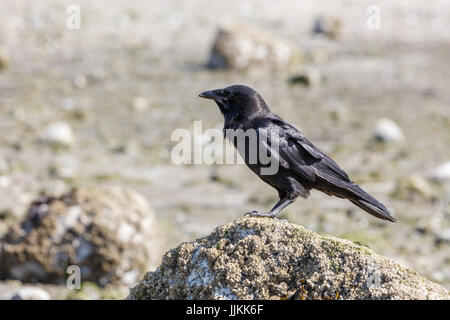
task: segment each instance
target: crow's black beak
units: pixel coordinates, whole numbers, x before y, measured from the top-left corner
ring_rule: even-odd
[[[208,99],[211,99],[217,101],[222,101],[221,90],[209,90],[211,91],[206,91],[199,94],[199,98],[200,97]]]

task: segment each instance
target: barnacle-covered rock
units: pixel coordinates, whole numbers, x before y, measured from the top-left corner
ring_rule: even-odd
[[[184,243],[166,253],[160,266],[156,271],[147,273],[141,282],[131,290],[128,299],[318,299],[450,299],[449,294],[446,289],[424,278],[415,272],[405,268],[390,260],[375,253],[368,248],[349,241],[315,233],[301,226],[268,218],[244,218],[217,228],[208,236],[189,243]]]

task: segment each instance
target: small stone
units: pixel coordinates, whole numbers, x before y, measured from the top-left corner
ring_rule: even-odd
[[[309,55],[309,59],[314,63],[321,64],[328,62],[330,59],[330,55],[326,50],[322,49],[316,49]]]
[[[73,78],[73,83],[75,87],[80,89],[84,88],[87,84],[87,78],[83,75],[78,75]]]
[[[12,295],[11,300],[50,300],[50,296],[48,292],[41,288],[37,287],[25,287],[21,288],[16,292]]]
[[[450,228],[447,228],[447,229],[435,231],[435,242],[438,244],[445,243],[449,244],[450,242]]]
[[[351,117],[351,114],[349,110],[344,105],[338,104],[337,105],[333,105],[330,109],[330,115],[333,120],[337,122],[346,122],[350,121]]]
[[[42,142],[47,144],[61,146],[69,147],[73,145],[75,141],[75,137],[71,127],[68,123],[60,121],[58,122],[54,122],[45,127],[40,139]]]
[[[107,75],[105,69],[104,69],[101,67],[97,67],[92,70],[91,75],[92,78],[98,81],[100,80],[104,80],[105,79]]]
[[[0,49],[0,70],[7,68],[7,67],[9,64],[9,57],[5,51],[1,48]]]
[[[4,220],[8,219],[13,218],[15,217],[14,213],[11,209],[7,208],[5,209],[0,210],[0,220]]]
[[[11,184],[11,179],[7,176],[0,176],[0,187],[2,188],[6,188],[10,186]]]
[[[289,82],[291,84],[300,84],[307,87],[319,87],[322,81],[322,75],[320,71],[318,69],[314,68],[306,68],[306,69],[290,77]]]
[[[76,105],[76,104],[73,98],[67,97],[68,98],[64,98],[61,103],[61,108],[65,110],[71,111],[75,109]]]
[[[68,155],[63,155],[56,158],[54,162],[50,168],[50,175],[57,178],[66,179],[72,179],[76,177],[78,173],[78,163],[76,159],[72,156]]]
[[[397,187],[395,193],[401,196],[409,197],[413,196],[417,194],[427,199],[432,197],[433,193],[432,187],[428,181],[423,176],[418,173],[412,173],[411,175],[401,178],[397,184]]]
[[[128,299],[269,299],[274,297],[297,299],[323,299],[372,300],[450,299],[449,293],[445,288],[428,280],[412,270],[404,268],[390,259],[380,256],[370,249],[350,241],[327,235],[318,234],[301,226],[290,223],[281,223],[275,219],[255,218],[242,218],[225,225],[219,226],[208,235],[195,241],[183,243],[165,254],[159,268],[146,274],[142,280],[131,290]],[[373,279],[374,270],[379,277],[379,282]]]
[[[443,181],[450,181],[450,161],[449,161],[442,164],[435,169],[432,174],[432,177],[434,180],[442,182]]]
[[[10,164],[8,160],[3,158],[0,158],[0,175],[6,175],[10,173]]]
[[[149,105],[149,100],[144,97],[138,96],[133,99],[132,104],[133,109],[137,111],[144,111],[148,109]]]
[[[257,66],[262,67],[268,67],[274,69],[279,69],[291,67],[302,62],[304,58],[303,53],[295,44],[289,41],[270,35],[263,31],[251,26],[240,24],[233,24],[235,25],[225,26],[220,28],[217,34],[207,66],[211,69],[220,69],[225,68],[242,70]]]
[[[321,16],[317,17],[314,23],[313,29],[313,33],[315,34],[319,34],[324,35],[329,38],[332,39],[336,39],[340,37],[341,36],[342,28],[342,24],[339,18],[335,17],[327,16]]]
[[[404,140],[404,135],[402,131],[397,124],[393,121],[389,119],[380,119],[376,124],[373,134],[374,139],[378,141],[386,143],[399,142]]]

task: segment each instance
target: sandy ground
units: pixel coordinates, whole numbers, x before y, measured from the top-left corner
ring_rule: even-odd
[[[0,222],[0,232],[24,213],[30,201],[42,190],[59,193],[78,185],[118,184],[131,187],[145,195],[154,208],[167,236],[167,248],[209,233],[216,225],[226,223],[252,209],[268,210],[276,200],[276,193],[241,165],[172,165],[170,154],[174,143],[169,137],[176,128],[192,129],[193,121],[202,120],[204,128],[221,127],[222,118],[214,105],[197,97],[204,90],[239,83],[250,85],[260,92],[274,111],[302,129],[313,142],[337,161],[354,180],[394,211],[399,223],[393,224],[378,221],[345,201],[314,192],[309,200],[300,200],[286,209],[282,217],[318,232],[328,233],[360,242],[450,288],[450,258],[448,242],[450,207],[445,199],[447,185],[435,185],[427,178],[438,165],[450,159],[450,93],[448,87],[450,76],[450,3],[446,1],[321,1],[211,1],[198,0],[190,1],[65,1],[48,0],[35,3],[28,1],[1,1],[0,6],[0,51],[9,63],[0,73],[0,158],[9,165],[0,178],[0,210],[12,212],[12,217]],[[289,85],[288,73],[221,71],[211,72],[204,68],[218,25],[243,21],[277,36],[290,39],[306,52],[323,52],[329,57],[324,63],[310,65],[322,73],[323,82],[313,89]],[[44,127],[54,121],[64,121],[72,125],[77,142],[69,149],[56,149],[40,144],[38,138]],[[398,124],[406,137],[404,143],[380,147],[372,142],[372,131],[379,118],[390,118]],[[311,36],[313,20],[320,14],[332,14],[340,19],[343,26],[342,37],[336,41]],[[432,191],[430,195],[406,194],[396,186],[413,174],[424,177]],[[81,30],[66,29],[67,5],[75,3],[81,7]],[[381,30],[371,30],[366,27],[368,5],[378,5],[381,11]],[[145,111],[133,110],[133,100],[139,96],[147,98],[149,106]],[[62,177],[52,173],[54,167],[68,168],[73,173]]]

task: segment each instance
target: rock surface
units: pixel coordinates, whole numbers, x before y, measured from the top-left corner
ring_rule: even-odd
[[[256,66],[268,67],[274,69],[281,69],[302,63],[303,55],[299,48],[289,41],[272,36],[256,28],[245,25],[236,24],[231,26],[221,27],[218,32],[212,50],[209,62],[208,67],[212,69],[228,68],[241,70]]]
[[[135,284],[143,273],[157,264],[160,258],[161,246],[158,227],[153,212],[145,199],[134,191],[116,187],[104,187],[102,188],[78,188],[60,197],[42,196],[32,203],[24,220],[11,226],[0,242],[0,274],[2,279],[16,279],[27,282],[36,282],[64,284],[68,276],[66,268],[71,265],[77,265],[80,269],[82,282],[91,281],[103,286],[109,283],[119,283],[129,285]]]
[[[217,228],[208,236],[189,243],[184,243],[166,253],[160,266],[156,271],[147,273],[142,281],[130,291],[129,299],[284,299],[288,298],[301,299],[450,299],[449,294],[445,288],[429,281],[413,271],[402,267],[396,263],[375,253],[366,247],[327,235],[320,235],[294,224],[265,218],[244,218]]]

